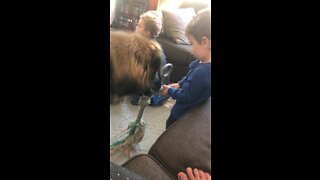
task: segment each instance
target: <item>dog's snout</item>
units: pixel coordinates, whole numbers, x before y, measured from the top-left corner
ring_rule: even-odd
[[[155,76],[153,83],[152,89],[155,91],[159,91],[161,87],[161,81],[158,76]]]

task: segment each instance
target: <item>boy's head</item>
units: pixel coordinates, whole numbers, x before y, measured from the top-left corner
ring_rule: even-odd
[[[140,19],[136,28],[135,32],[136,32],[140,33],[149,38],[154,39],[159,33],[162,27],[162,22],[160,17],[155,14],[154,14],[151,12],[146,12],[140,16]]]
[[[186,28],[186,35],[192,45],[192,53],[197,59],[202,60],[211,60],[211,13],[210,9],[204,9],[200,11],[199,11],[195,17],[189,23]]]

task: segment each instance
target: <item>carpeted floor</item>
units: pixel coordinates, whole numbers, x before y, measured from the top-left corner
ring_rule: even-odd
[[[156,140],[165,130],[165,123],[170,113],[170,111],[175,101],[175,100],[169,98],[167,102],[164,105],[155,107],[149,106],[145,108],[142,119],[145,121],[146,125],[145,135],[140,143],[135,146],[136,151],[130,156],[132,157],[139,154],[147,154],[151,146]],[[129,99],[125,99],[124,101],[119,104],[114,105],[110,105],[110,138],[115,136],[122,132],[122,131],[126,129],[129,123],[135,120],[139,110],[139,106],[135,106],[131,104]],[[119,151],[110,157],[111,161],[117,165],[121,165],[129,159],[128,155],[123,151]]]

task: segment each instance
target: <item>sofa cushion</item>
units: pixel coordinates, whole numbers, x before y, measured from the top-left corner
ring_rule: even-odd
[[[156,39],[158,43],[159,42],[165,54],[167,59],[174,59],[176,62],[177,63],[181,65],[188,65],[195,59],[191,53],[191,48],[193,47],[189,45],[179,44],[174,43],[171,39],[166,38],[162,37],[159,37]]]
[[[187,113],[179,119],[160,136],[149,150],[148,154],[152,156],[156,159],[172,174],[176,174],[181,171],[184,171],[188,167],[198,168],[210,173],[211,175],[211,98],[204,103],[194,108]]]
[[[189,69],[189,67],[188,69],[190,63],[195,60],[195,58],[191,53],[191,45],[180,45],[173,42],[173,40],[163,37],[158,37],[157,40],[161,45],[166,56],[167,62],[173,64],[173,68],[172,72],[170,76],[170,81],[173,82],[178,82],[182,77],[186,75]]]
[[[127,179],[142,180],[146,180],[146,179],[135,173],[121,166],[119,166],[113,163],[110,163],[110,180],[123,179]]]
[[[149,155],[142,154],[134,157],[129,160],[122,165],[124,167],[137,174],[138,174],[146,179],[155,179],[168,180],[175,179],[167,170],[163,168],[163,167],[159,162]]]
[[[195,13],[199,12],[198,11],[206,8],[210,6],[209,5],[207,2],[201,1],[188,0],[184,0],[179,6],[179,8],[190,8],[190,7],[194,8]]]
[[[168,38],[172,39],[175,43],[180,44],[190,44],[190,43],[185,35],[185,28],[195,15],[195,13],[194,8],[183,8],[179,9],[162,10],[163,20],[163,24],[165,33]]]

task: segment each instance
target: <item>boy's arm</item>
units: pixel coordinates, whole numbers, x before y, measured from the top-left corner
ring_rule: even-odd
[[[185,82],[186,78],[190,72],[190,70],[189,70],[188,74],[181,79],[178,83],[179,83],[180,87],[182,87],[184,82]],[[193,61],[189,64],[189,69],[190,67],[191,66],[193,66],[191,65],[197,61]]]
[[[188,103],[193,101],[199,96],[203,89],[204,88],[207,86],[205,78],[201,72],[199,73],[200,72],[197,73],[195,72],[190,80],[185,80],[183,84],[183,87],[179,88],[180,89],[170,88],[168,89],[168,93],[172,98],[181,101],[179,102],[184,102]]]
[[[177,83],[181,86],[179,87],[182,87],[184,82],[186,78],[186,76],[185,76]]]

